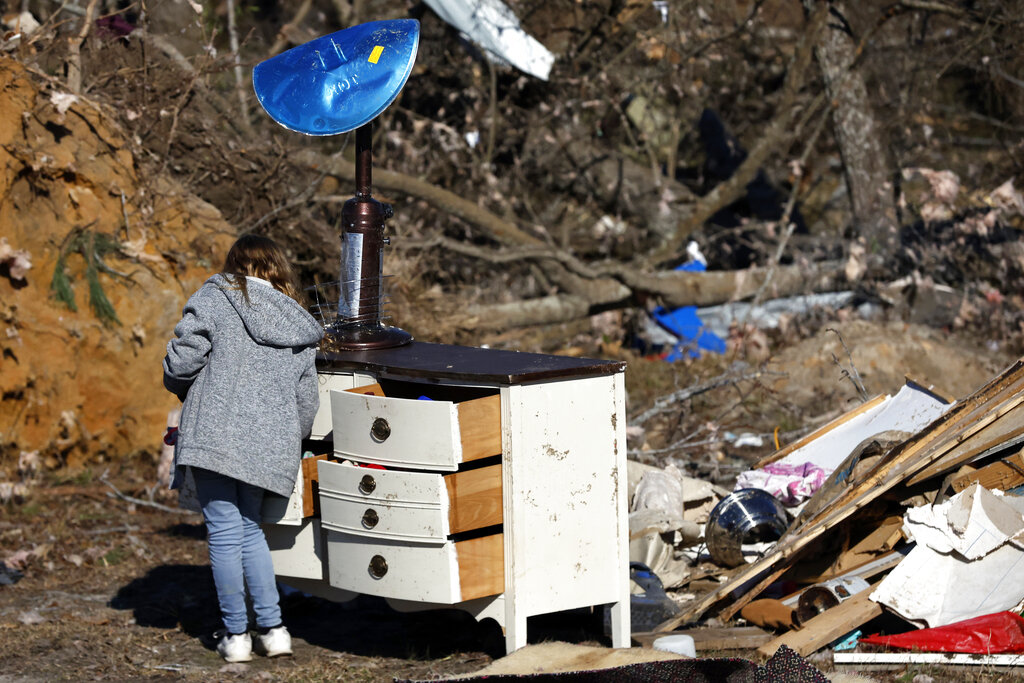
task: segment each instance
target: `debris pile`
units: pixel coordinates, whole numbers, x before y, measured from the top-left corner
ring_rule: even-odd
[[[631,501],[631,558],[661,575],[678,609],[648,633],[634,626],[634,638],[647,645],[670,632],[695,633],[699,657],[703,634],[712,633],[717,649],[756,647],[767,658],[784,645],[801,655],[832,648],[835,662],[875,661],[885,648],[990,655],[1018,652],[1024,585],[1016,576],[1024,551],[1024,365],[1020,359],[967,397],[957,400],[910,378],[896,395],[877,396],[762,460],[739,477],[732,493],[707,485],[704,489],[669,470],[643,473]],[[650,492],[658,482],[683,482],[679,490],[694,492],[681,507],[683,519],[655,518]],[[921,653],[901,653],[903,664]],[[651,540],[655,530],[667,548]]]

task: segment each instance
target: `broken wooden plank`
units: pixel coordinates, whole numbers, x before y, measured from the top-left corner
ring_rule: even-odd
[[[882,606],[868,599],[874,585],[852,596],[834,607],[828,609],[806,622],[802,628],[784,634],[758,648],[758,653],[766,657],[771,657],[782,645],[786,645],[802,656],[806,656],[827,645],[842,636],[855,630],[868,621],[882,614]]]
[[[936,389],[934,385],[919,381],[905,373],[904,377],[906,383],[928,393],[944,403],[950,404],[955,402],[956,397]]]
[[[865,503],[876,498],[913,474],[941,459],[947,452],[983,429],[997,417],[993,412],[995,406],[1002,406],[998,411],[1007,410],[1024,401],[1024,358],[1016,362],[998,377],[938,418],[925,430],[895,447],[859,482],[852,486],[827,508],[819,512],[817,516],[805,522],[805,527],[824,519],[827,512],[845,508],[857,501]]]
[[[977,470],[956,476],[951,480],[950,485],[955,492],[959,493],[972,484],[977,482],[987,489],[992,490],[996,489],[1006,491],[1024,484],[1024,449],[1002,460],[992,463]]]
[[[877,406],[892,397],[886,395],[877,395],[854,409],[844,413],[811,433],[763,458],[753,465],[751,469],[759,469],[780,459],[792,452],[818,439],[842,425]]]
[[[989,425],[975,434],[971,439],[959,444],[940,460],[915,475],[906,483],[911,486],[950,471],[988,452],[1001,447],[1010,447],[1020,442],[1020,438],[1024,433],[1024,411],[1018,403],[995,412]]]
[[[755,626],[704,628],[677,631],[669,633],[655,631],[634,633],[630,637],[643,647],[648,648],[652,647],[655,640],[670,635],[688,635],[693,638],[696,652],[703,652],[737,650],[753,650],[769,642],[775,637],[772,633]]]

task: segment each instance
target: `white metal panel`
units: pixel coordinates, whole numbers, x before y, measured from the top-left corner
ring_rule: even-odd
[[[508,393],[509,452],[504,463],[505,532],[507,541],[506,557],[511,558],[511,587],[516,617],[621,601],[627,575],[625,521],[624,417],[621,411],[621,374],[511,387]]]
[[[331,404],[335,452],[341,456],[364,462],[424,469],[456,470],[462,457],[456,406],[453,402],[406,399],[376,396],[331,390]],[[370,431],[376,419],[385,419],[391,432],[385,440],[377,440]]]
[[[461,601],[454,543],[450,542],[440,546],[415,544],[401,541],[374,541],[328,529],[327,536],[329,578],[330,584],[338,588],[381,597],[439,603],[448,605]],[[387,571],[378,578],[371,574],[370,565],[376,555],[386,563]]]
[[[275,575],[282,576],[324,580],[326,555],[323,551],[321,527],[318,520],[311,518],[300,526],[264,525],[263,528],[271,554]]]
[[[310,438],[315,439],[323,439],[331,435],[332,428],[330,390],[342,390],[371,384],[375,381],[372,377],[355,373],[344,373],[320,372],[317,379],[318,383],[319,407],[313,422]]]

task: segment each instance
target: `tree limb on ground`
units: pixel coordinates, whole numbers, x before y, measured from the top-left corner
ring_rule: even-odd
[[[544,241],[525,232],[512,223],[501,218],[463,197],[415,177],[397,172],[373,168],[373,184],[379,188],[397,191],[425,200],[443,211],[460,218],[483,230],[484,234],[491,239],[504,245],[533,246],[546,245]],[[355,181],[355,166],[353,162],[339,156],[327,157],[308,149],[296,153],[293,157],[296,161],[311,168],[323,171],[339,179]]]
[[[667,308],[689,305],[707,306],[744,299],[754,295],[768,279],[772,280],[770,292],[773,296],[785,296],[808,292],[830,291],[844,283],[842,265],[838,262],[776,268],[754,268],[738,271],[689,272],[685,271],[645,272],[634,264],[612,263],[587,265],[569,253],[550,246],[512,223],[457,195],[420,179],[394,171],[374,169],[374,185],[422,199],[480,228],[487,237],[508,247],[500,251],[478,247],[444,237],[403,245],[403,248],[424,248],[440,244],[451,251],[494,263],[505,263],[517,260],[552,261],[545,272],[565,292],[540,299],[469,307],[465,312],[475,325],[495,328],[564,322],[580,319],[599,310],[622,307],[642,295],[656,298]],[[338,156],[326,158],[311,150],[302,150],[293,157],[300,163],[344,180],[355,180],[354,163]]]

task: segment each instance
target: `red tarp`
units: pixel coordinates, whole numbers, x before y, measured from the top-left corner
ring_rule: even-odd
[[[924,652],[943,652],[981,654],[1011,654],[1024,653],[1024,619],[1014,613],[1005,611],[981,616],[940,627],[928,628],[890,636],[873,635],[859,639],[860,643],[879,645],[902,649],[912,649]]]

